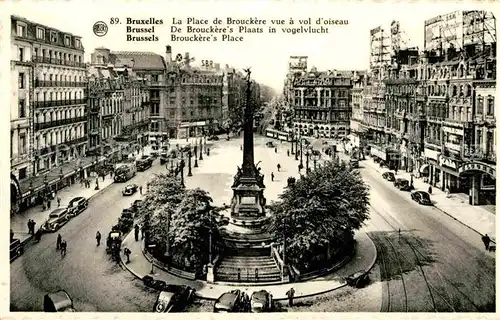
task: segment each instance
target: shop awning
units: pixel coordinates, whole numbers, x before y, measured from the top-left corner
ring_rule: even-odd
[[[420,167],[419,172],[421,173],[425,173],[429,171],[429,164],[424,164]]]

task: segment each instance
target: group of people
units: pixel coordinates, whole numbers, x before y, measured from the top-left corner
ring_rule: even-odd
[[[61,255],[62,256],[66,255],[67,249],[67,244],[66,240],[62,238],[61,234],[58,234],[56,242],[56,250],[59,251],[60,251]]]

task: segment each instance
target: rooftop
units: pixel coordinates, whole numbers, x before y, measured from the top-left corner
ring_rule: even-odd
[[[135,70],[165,70],[166,66],[165,62],[162,56],[158,54],[151,52],[145,52],[123,51],[117,51],[110,54],[110,62],[114,62],[115,66],[123,66],[132,63]],[[114,56],[114,59],[111,57]]]

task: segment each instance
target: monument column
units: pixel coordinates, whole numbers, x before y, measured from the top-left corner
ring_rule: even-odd
[[[251,87],[250,72],[248,72],[247,79],[246,98],[245,102],[244,121],[243,151],[243,163],[242,165],[243,177],[248,177],[252,178],[255,176],[254,167],[254,150],[253,127],[253,102],[251,96]]]

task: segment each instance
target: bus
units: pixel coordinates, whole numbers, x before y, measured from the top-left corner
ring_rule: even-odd
[[[291,132],[287,132],[281,131],[274,129],[266,129],[266,136],[271,138],[286,141],[292,141],[292,134]]]
[[[144,155],[141,159],[137,160],[136,163],[137,171],[144,171],[152,167],[153,160],[155,160],[152,157]]]
[[[136,175],[136,171],[137,171],[135,163],[120,163],[115,166],[114,177],[114,182],[125,182],[127,181]]]

